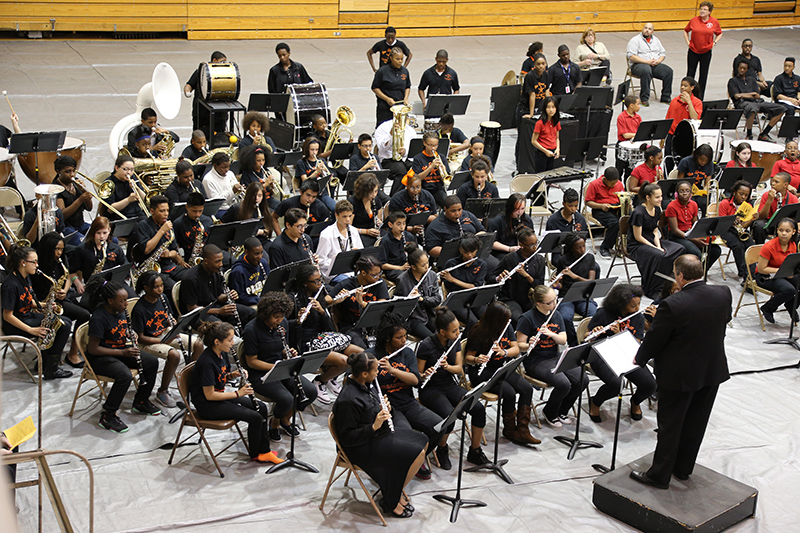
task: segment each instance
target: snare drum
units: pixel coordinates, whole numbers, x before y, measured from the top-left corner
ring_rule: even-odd
[[[305,137],[311,133],[310,121],[313,115],[318,114],[324,117],[329,124],[331,124],[331,110],[327,90],[325,84],[312,83],[308,84],[293,84],[287,86],[287,93],[291,94],[287,116],[287,120],[296,126],[295,133],[295,142],[299,145]]]
[[[229,63],[204,63],[200,64],[200,88],[201,96],[207,101],[226,101],[237,100],[240,94],[241,84],[239,69],[236,63],[231,62]]]
[[[747,142],[751,147],[751,162],[757,166],[765,169],[759,181],[765,181],[770,178],[773,165],[780,159],[784,151],[784,147],[776,143],[754,140],[749,141],[741,140],[735,140],[730,142],[731,150],[731,159],[735,159],[735,149],[740,143]]]
[[[0,186],[5,186],[12,172],[14,162],[16,159],[16,154],[10,154],[6,148],[0,148]]]
[[[496,164],[500,149],[501,143],[501,125],[499,122],[491,121],[480,122],[479,136],[484,139],[484,155],[488,156],[492,162],[494,167]]]
[[[716,154],[724,146],[722,136],[719,137],[719,141],[717,143],[718,131],[711,129],[700,129],[701,120],[697,120],[685,119],[678,124],[675,131],[672,144],[673,151],[680,157],[686,157],[691,155],[696,148],[704,144],[708,144]]]
[[[649,144],[642,142],[635,143],[629,140],[619,142],[616,154],[617,159],[627,162],[631,171],[632,169],[644,162],[644,150],[640,148],[644,145],[649,148]]]
[[[77,166],[76,170],[79,170],[83,154],[86,149],[85,143],[82,139],[71,137],[66,137],[61,150],[53,152],[38,152],[38,183],[36,177],[37,154],[33,153],[21,153],[18,160],[21,168],[29,179],[35,184],[47,184],[52,182],[56,175],[54,167],[55,160],[62,155],[68,155],[75,159]]]

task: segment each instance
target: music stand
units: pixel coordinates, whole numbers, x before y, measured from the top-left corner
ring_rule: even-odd
[[[784,218],[790,218],[796,220],[800,217],[800,204],[789,204],[791,205],[786,205],[778,209],[768,220],[764,227],[765,231],[771,228],[772,224],[778,222]]]
[[[421,212],[407,215],[407,227],[416,226],[420,225],[425,226],[429,217],[435,213],[431,211],[423,211]]]
[[[614,105],[618,104],[622,104],[622,111],[625,111],[624,100],[630,90],[630,79],[618,84],[615,98]]]
[[[796,116],[790,116],[784,115],[778,134],[778,138],[785,138],[787,142],[798,137],[798,132],[800,129],[800,117]]]
[[[371,256],[376,257],[381,254],[381,247],[372,247],[345,251],[337,254],[331,267],[329,277],[333,278],[340,274],[351,273],[355,271],[355,263],[363,256]]]
[[[457,191],[463,184],[467,183],[471,176],[470,170],[462,171],[459,170],[455,172],[453,176],[447,189],[450,190]]]
[[[707,270],[706,266],[708,250],[711,241],[710,237],[718,235],[720,236],[728,232],[731,228],[736,218],[736,215],[719,217],[705,217],[697,220],[688,233],[685,234],[687,239],[704,239],[703,248],[703,266],[705,271],[704,280],[707,280]]]
[[[597,280],[589,280],[574,283],[561,300],[561,302],[567,302],[584,301],[587,309],[590,300],[596,298],[604,298],[614,285],[619,277],[610,277]]]
[[[599,87],[602,81],[602,78],[607,75],[608,67],[604,66],[598,67],[591,67],[588,71],[588,79],[584,82],[583,86],[577,89],[581,89],[584,87]]]
[[[127,238],[134,229],[138,223],[138,219],[128,218],[130,219],[123,219],[115,220],[110,222],[111,230],[112,235],[118,238]]]
[[[379,182],[379,190],[382,190],[391,172],[387,170],[377,170],[355,171],[350,170],[347,174],[343,186],[344,190],[350,193],[354,190],[355,181],[361,176],[368,173],[375,175]]]
[[[470,99],[470,95],[466,94],[455,94],[447,95],[436,94],[429,95],[427,103],[425,107],[425,118],[436,117],[440,117],[446,113],[450,113],[454,115],[465,115]]]
[[[751,186],[754,191],[756,188],[764,171],[762,167],[733,167],[723,169],[722,173],[719,179],[719,185],[718,187],[720,191],[726,191],[730,189],[736,181],[741,180],[747,181]]]
[[[185,356],[185,365],[191,363],[192,337],[192,331],[198,322],[207,312],[210,308],[214,306],[215,302],[212,302],[204,307],[199,307],[182,315],[177,321],[175,325],[165,334],[161,341],[163,344],[168,344],[180,334],[185,332],[189,336],[188,345],[188,350]]]
[[[784,260],[778,271],[774,275],[774,279],[783,279],[795,276],[800,275],[800,253],[794,253],[788,255]],[[783,344],[788,345],[800,351],[800,345],[797,338],[793,336],[795,323],[794,316],[798,303],[798,291],[795,290],[793,301],[792,312],[790,312],[790,326],[789,333],[787,338],[781,338],[765,341],[766,344]],[[797,367],[800,367],[800,362],[798,362]]]
[[[65,131],[58,131],[56,132],[46,132],[16,133],[12,134],[9,140],[8,152],[11,154],[28,153],[34,153],[34,167],[36,184],[39,184],[39,171],[38,152],[58,152],[63,146],[67,132]]]
[[[358,145],[353,142],[348,143],[338,143],[334,144],[331,150],[331,153],[328,158],[329,161],[341,161],[350,158],[358,149]]]
[[[636,143],[648,141],[650,144],[654,144],[656,139],[665,139],[667,136],[670,128],[673,121],[670,119],[665,119],[661,120],[657,120],[642,122],[638,127],[632,142]]]
[[[507,200],[500,198],[468,198],[466,204],[465,209],[473,214],[481,220],[488,220],[503,212]]]
[[[330,353],[329,348],[308,353],[302,356],[278,361],[273,367],[262,379],[262,383],[268,383],[291,379],[295,379],[294,402],[291,426],[295,426],[302,383],[300,379],[301,374],[316,373]],[[265,474],[270,474],[284,468],[293,467],[313,473],[320,473],[315,467],[308,463],[296,459],[294,451],[295,447],[295,435],[293,430],[290,434],[290,449],[284,461],[271,467]]]
[[[187,212],[185,208],[186,208],[186,202],[179,202],[171,205],[171,210],[169,216],[169,220],[173,222],[182,215]]]
[[[421,138],[415,138],[410,141],[407,158],[411,159],[418,154],[422,153],[424,146]],[[439,139],[439,144],[436,151],[441,155],[449,152],[450,141],[447,137]],[[443,159],[446,159],[446,155]]]
[[[284,114],[288,112],[288,108],[290,97],[290,93],[251,93],[249,97],[248,106],[248,111],[272,112],[276,114]]]
[[[218,212],[225,200],[218,198],[214,198],[205,200],[204,206],[203,215],[210,217],[214,216]]]
[[[494,457],[492,462],[464,469],[469,472],[476,472],[482,470],[489,470],[495,473],[503,480],[509,484],[514,484],[513,479],[504,471],[503,466],[509,461],[506,459],[498,460],[498,452],[500,433],[500,425],[498,422],[495,426]],[[514,373],[525,358],[521,356],[512,359],[503,364],[486,383],[486,391],[490,390],[497,383],[506,379],[508,375]],[[501,420],[501,414],[502,394],[498,394],[496,420]]]
[[[612,459],[610,467],[599,464],[593,464],[592,467],[599,472],[606,473],[615,470],[615,465],[618,443],[623,392],[625,387],[625,376],[639,368],[633,361],[638,351],[639,343],[630,331],[626,329],[625,331],[592,344],[592,348],[599,358],[603,360],[620,379],[620,387],[618,393],[618,401],[613,445],[612,450]]]
[[[714,155],[714,162],[719,162],[721,155],[720,141],[723,135],[722,130],[735,130],[743,114],[743,109],[711,109],[703,113],[701,123],[698,129],[717,129],[717,135],[715,140]]]
[[[473,308],[479,308],[493,301],[495,297],[502,287],[502,284],[497,283],[477,287],[450,292],[445,300],[442,304],[450,309],[466,309],[467,313],[467,318],[469,318],[469,311]],[[467,320],[465,331],[465,336],[468,337],[470,328],[470,321]]]
[[[314,239],[315,237],[318,239],[322,231],[326,228],[336,223],[336,219],[331,219],[320,222],[318,222],[306,225],[305,232],[310,238]]]
[[[377,327],[385,313],[391,312],[396,314],[400,317],[402,321],[406,321],[418,303],[418,297],[396,297],[390,300],[374,301],[370,301],[364,309],[354,327],[356,329],[364,329]]]
[[[591,159],[595,159],[599,156],[606,141],[605,137],[586,138],[576,139],[571,143],[565,156],[565,159],[568,163],[568,167],[573,162],[581,162],[581,170],[585,170],[587,160]],[[581,191],[584,187],[585,177],[581,176]]]
[[[711,110],[722,109],[727,109],[729,101],[726,99],[719,100],[703,101],[702,115],[705,116],[707,111],[711,109]]]
[[[586,122],[586,134],[588,137],[590,119],[592,110],[598,111],[605,109],[610,96],[613,96],[613,89],[609,87],[594,87],[582,86],[576,88],[574,94],[575,98],[569,107],[570,113],[576,114],[580,111],[585,110],[587,115]]]
[[[675,195],[678,185],[682,182],[689,182],[691,185],[692,179],[663,179],[657,181],[656,184],[662,189],[663,193],[663,197],[662,206],[664,203],[668,204],[671,200],[675,199]]]
[[[110,269],[102,271],[96,274],[92,274],[89,278],[97,276],[106,280],[107,281],[113,281],[122,285],[124,285],[129,276],[133,263],[125,263],[125,264],[116,266]]]
[[[217,246],[221,249],[227,250],[231,245],[235,232],[233,227],[239,223],[237,222],[232,222],[230,223],[226,223],[213,225],[208,229],[209,233],[206,245],[212,244]]]
[[[576,368],[580,368],[580,383],[582,383],[585,376],[585,365],[595,360],[597,356],[592,350],[592,344],[586,343],[573,347],[567,348],[562,354],[556,366],[553,370],[553,374],[555,374]],[[583,389],[578,400],[578,412],[574,437],[570,437],[559,435],[554,437],[557,441],[570,447],[567,457],[568,460],[572,460],[577,450],[585,448],[603,448],[602,444],[592,441],[581,441],[580,436],[581,402],[583,395]]]
[[[432,497],[436,500],[451,505],[452,507],[450,518],[450,522],[454,524],[457,518],[460,507],[485,507],[487,503],[477,500],[466,500],[461,498],[461,492],[464,446],[466,427],[466,415],[476,404],[480,402],[481,396],[487,388],[488,382],[484,382],[465,394],[461,400],[455,407],[448,417],[434,426],[434,430],[441,433],[446,428],[454,426],[457,420],[461,419],[461,423],[459,454],[459,460],[456,492],[455,496],[450,496],[442,494],[437,494]]]
[[[304,259],[304,260],[291,263],[270,269],[265,282],[262,292],[283,292],[287,284],[291,281],[296,278],[296,273],[300,266],[310,263],[310,259]]]

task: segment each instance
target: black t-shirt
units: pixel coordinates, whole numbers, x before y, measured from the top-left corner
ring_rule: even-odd
[[[63,264],[63,268],[58,261],[54,261],[49,265],[40,259],[39,264],[39,268],[44,274],[57,281],[66,273],[70,272],[70,266],[68,257],[65,253],[61,258]],[[38,301],[44,301],[52,287],[52,283],[38,274],[31,277],[32,285]]]
[[[355,293],[337,305],[340,311],[340,320],[339,325],[340,331],[346,331],[354,326],[360,317],[363,310],[356,300]],[[382,280],[380,284],[365,289],[363,299],[365,303],[373,301],[385,300],[389,299],[388,289],[385,282]],[[333,294],[334,298],[338,294],[343,290],[349,291],[361,286],[356,276],[346,278],[334,287]]]
[[[196,149],[191,143],[185,147],[181,154],[184,159],[191,161],[198,159],[204,155],[206,155],[204,151]]]
[[[534,258],[529,260],[523,268],[534,280],[534,284],[529,284],[525,278],[520,274],[516,273],[505,282],[499,294],[500,301],[515,301],[525,310],[530,309],[532,305],[529,296],[529,290],[538,285],[544,284],[545,268],[546,261],[541,255],[537,254]],[[492,282],[504,271],[509,272],[524,261],[520,251],[518,251],[508,254],[502,258],[492,274]]]
[[[296,195],[282,201],[275,210],[277,217],[283,217],[288,210],[292,208],[298,208],[308,215],[307,224],[311,224],[327,220],[330,216],[330,211],[321,201],[315,200],[310,206],[306,206],[301,203],[301,195]]]
[[[463,282],[477,286],[484,286],[488,272],[487,263],[482,259],[478,258],[471,263],[449,272],[455,278]],[[447,261],[444,268],[449,268],[457,265],[465,261],[460,255]],[[457,285],[448,281],[444,281],[444,285],[448,292],[458,291],[462,289]]]
[[[135,305],[131,313],[131,319],[134,332],[138,333],[142,333],[146,336],[159,338],[166,333],[171,328],[172,322],[172,310],[168,302],[165,309],[164,303],[169,301],[165,298],[162,302],[161,298],[156,299],[156,303],[150,303],[145,297],[141,297]]]
[[[414,214],[429,211],[432,215],[436,210],[435,199],[431,193],[423,189],[416,199],[409,194],[407,189],[403,189],[393,195],[389,203],[389,211],[401,211],[407,214]]]
[[[227,374],[230,368],[228,356],[227,352],[222,352],[219,357],[211,348],[206,348],[198,358],[195,364],[189,389],[192,402],[197,408],[212,403],[205,396],[203,388],[207,386],[213,386],[215,391],[220,392],[224,392],[227,381]]]
[[[459,224],[450,220],[442,213],[427,227],[425,234],[426,241],[425,242],[428,250],[441,245],[450,240],[456,239],[461,237],[461,232],[459,228]],[[463,209],[460,219],[462,228],[464,233],[469,233],[476,234],[485,230],[484,226],[480,222],[475,215]]]
[[[261,361],[268,363],[274,363],[285,358],[281,334],[278,329],[282,327],[287,335],[289,327],[288,321],[285,317],[279,326],[271,329],[267,327],[266,323],[258,319],[250,321],[244,329],[242,333],[243,343],[243,357],[241,357],[242,364],[246,366],[247,357],[255,355]]]
[[[533,229],[533,222],[529,215],[525,214],[518,220],[513,222],[513,230],[509,226],[503,215],[499,214],[487,222],[487,232],[496,232],[496,241],[508,246],[518,246],[518,240],[515,231],[522,226],[526,226]]]
[[[710,160],[704,167],[698,167],[694,160],[693,156],[688,156],[681,159],[678,165],[678,171],[684,173],[684,179],[693,180],[693,184],[697,186],[700,189],[704,189],[706,178],[714,176],[714,165]]]
[[[397,266],[401,266],[407,262],[407,259],[402,238],[396,239],[391,232],[387,232],[382,237],[380,244],[382,262]],[[417,243],[415,236],[408,231],[404,231],[403,234],[406,243]]]
[[[388,97],[396,101],[403,101],[406,89],[410,89],[411,85],[409,72],[404,66],[396,69],[390,65],[384,65],[375,73],[371,89],[379,89]],[[388,110],[390,106],[386,101],[376,96],[378,106]]]
[[[129,197],[133,191],[130,182],[121,180],[112,174],[106,181],[110,181],[114,185],[112,195],[105,201],[109,204],[113,204]],[[130,202],[125,208],[117,210],[130,219],[136,219],[145,215],[140,206],[138,201]],[[106,216],[112,221],[120,219],[119,215],[108,209]]]
[[[474,351],[478,355],[490,355],[490,360],[486,363],[486,368],[483,373],[479,374],[480,365],[476,364],[465,367],[472,383],[477,383],[480,377],[485,379],[492,376],[497,369],[498,369],[505,363],[506,359],[502,354],[491,350],[493,343],[498,338],[494,336],[490,337],[486,336],[477,337],[472,335],[468,338],[465,350],[465,357],[467,352]],[[516,336],[513,327],[509,324],[500,338],[498,345],[501,349],[508,351],[511,347],[511,343],[516,341]]]
[[[451,68],[446,66],[444,71],[440,73],[436,71],[435,65],[424,71],[419,84],[418,89],[423,91],[427,91],[427,96],[438,94],[449,95],[460,89],[457,73]]]
[[[540,111],[541,101],[546,97],[546,93],[551,84],[551,73],[546,69],[540,76],[533,69],[525,75],[519,102],[517,106],[527,114],[530,110],[530,94],[534,92],[537,103],[535,111]]]
[[[750,58],[745,57],[744,55],[740,53],[736,57],[733,62],[733,68],[732,72],[737,72],[739,63],[745,61],[749,64],[749,68],[746,75],[749,77],[757,78],[757,74],[762,71],[762,65],[760,60],[756,55],[751,55]]]
[[[448,340],[445,347],[439,340],[437,333],[422,340],[419,344],[417,349],[416,358],[425,362],[424,369],[425,371],[435,365],[436,361],[441,359],[446,350],[453,346],[455,340]],[[455,384],[455,375],[450,373],[440,365],[434,374],[429,379],[430,383],[426,384],[426,387],[445,387]],[[456,364],[457,359],[457,355],[460,350],[460,346],[450,349],[447,358],[447,362],[450,366]]]
[[[363,202],[363,201],[356,199],[355,196],[349,196],[348,201],[354,206],[352,226],[361,229],[371,229],[375,227],[375,224],[373,218],[375,214],[374,209],[380,210],[383,206],[383,202],[379,196],[373,200],[373,215],[368,214]]]
[[[524,313],[520,318],[517,325],[517,332],[528,336],[528,341],[532,341],[539,329],[544,323],[548,315],[544,315],[535,307]],[[557,357],[559,353],[558,345],[555,340],[548,336],[542,334],[535,348],[530,351],[530,357],[534,359],[547,359]],[[555,333],[560,333],[564,331],[564,322],[560,313],[555,311],[546,328]]]
[[[296,242],[287,237],[284,231],[274,240],[268,250],[270,267],[274,269],[284,265],[309,259],[309,251],[313,251],[313,244],[310,238],[306,234],[301,234],[301,238]]]
[[[499,198],[499,192],[496,186],[486,181],[483,188],[479,193],[474,183],[474,179],[469,179],[468,181],[459,187],[456,194],[461,201],[462,207],[466,206],[467,199],[474,198],[481,198],[485,199],[490,198]]]
[[[550,91],[554,95],[572,94],[578,83],[581,83],[582,79],[579,66],[575,63],[570,61],[566,67],[559,62],[555,63],[549,67],[548,72],[551,82]]]
[[[180,311],[182,315],[188,312],[190,306],[204,306],[216,300],[224,291],[224,282],[221,273],[208,273],[201,264],[192,267],[181,282],[180,291]]]
[[[576,265],[570,269],[573,273],[585,279],[589,279],[590,273],[595,270],[596,261],[591,253],[582,258]],[[558,273],[574,262],[578,258],[566,255],[560,255],[555,265]],[[571,287],[577,281],[570,277],[565,275],[560,278],[561,287],[559,290],[559,295],[562,296],[566,294]]]
[[[792,98],[797,98],[800,87],[800,76],[794,74],[790,77],[785,73],[781,73],[774,79],[773,86],[775,95],[781,95]]]
[[[184,260],[188,261],[195,244],[197,235],[200,230],[200,226],[202,223],[203,231],[203,243],[207,240],[213,222],[211,218],[202,214],[197,222],[193,220],[186,214],[183,214],[173,222],[173,230],[175,233],[175,239],[178,247],[183,250],[184,256]]]
[[[107,311],[104,306],[101,306],[93,312],[89,320],[88,336],[100,339],[99,346],[110,349],[123,349],[130,345],[127,335],[128,324],[125,312],[114,314]]]
[[[194,192],[191,187],[180,185],[175,179],[167,188],[163,194],[168,198],[171,208],[175,206],[175,204],[181,203],[185,203],[188,201],[188,197],[191,192]],[[193,184],[197,191],[205,197],[208,197],[200,179],[193,179]]]
[[[84,282],[88,281],[89,277],[93,274],[96,267],[102,258],[102,252],[103,248],[98,249],[91,243],[85,242],[73,250],[70,271],[74,273],[80,271],[82,272]],[[105,255],[106,259],[102,270],[104,271],[126,263],[125,253],[119,245],[109,241],[107,241],[106,251]]]
[[[336,329],[329,312],[321,313],[312,308],[302,325],[296,319],[290,334],[290,338],[293,339],[297,346],[304,350],[308,350],[308,344],[321,333],[335,331]],[[302,293],[288,293],[295,303],[290,317],[286,318],[298,319],[303,312],[313,294],[309,295]],[[328,293],[324,288],[319,299],[321,304],[325,308],[324,302],[320,299]]]
[[[146,243],[158,233],[160,226],[157,226],[152,217],[148,218],[138,223],[129,241],[129,246],[134,246],[138,245],[138,252],[139,256],[132,255],[135,261],[139,262],[143,261],[154,253],[168,241],[171,232],[168,232],[161,237],[155,247],[151,251],[146,251]],[[166,258],[162,256],[159,260],[162,272],[170,272],[177,266],[172,259]],[[166,250],[171,251],[178,251],[178,246],[174,238],[172,242],[167,246]]]
[[[745,93],[759,93],[760,91],[755,77],[747,76],[743,79],[738,76],[729,79],[727,86],[728,93],[735,106],[742,102],[754,102],[760,100],[760,98],[744,98],[736,99],[733,95]]]
[[[261,218],[261,214],[257,208],[254,208],[252,212],[248,214],[250,215],[245,214],[244,218],[240,219],[239,217],[239,213],[241,205],[240,203],[236,203],[231,206],[225,213],[220,220],[224,223],[228,223],[233,222],[239,220],[246,220],[256,218]]]
[[[606,308],[600,307],[592,318],[588,327],[588,332],[599,326],[604,327],[619,319],[624,318],[623,316],[617,316],[611,313]],[[642,340],[645,333],[645,318],[641,313],[629,319],[621,324],[620,331],[630,330],[637,339]],[[601,339],[615,335],[611,332],[611,330],[597,337]]]
[[[378,374],[378,380],[382,393],[387,395],[391,401],[399,401],[403,402],[411,401],[415,401],[413,393],[413,387],[393,375],[385,370],[381,369]],[[392,357],[389,361],[392,367],[404,372],[409,372],[415,375],[419,381],[420,376],[416,359],[412,348],[406,348],[398,354]],[[378,360],[391,354],[382,349],[375,348],[371,350],[375,355]]]
[[[86,210],[85,204],[81,201],[73,214],[65,220],[65,224],[68,226],[76,229],[81,227],[85,221],[84,218],[84,213]],[[76,186],[73,192],[69,192],[66,186],[63,191],[57,195],[57,199],[61,199],[64,203],[65,209],[69,207],[81,196]],[[64,185],[59,180],[54,180],[54,184]]]
[[[396,40],[391,45],[384,39],[375,44],[371,49],[372,53],[380,53],[379,69],[383,65],[388,65],[390,62],[390,50],[395,47],[400,48],[405,56],[407,57],[410,53],[408,48],[402,41]]]
[[[571,222],[566,220],[563,215],[561,208],[552,214],[548,219],[546,225],[546,230],[554,230],[579,233],[586,231],[588,227],[587,223],[583,215],[576,211],[572,216]]]
[[[458,128],[454,127],[452,131],[448,134],[444,134],[439,130],[439,139],[447,138],[451,141],[451,146],[459,145],[468,139],[466,135]]]
[[[243,138],[239,140],[238,145],[240,149],[254,144],[254,138],[250,136],[249,131]],[[273,140],[269,136],[262,134],[263,142],[260,144],[263,146],[269,146],[271,150],[271,153],[276,153],[277,149],[275,145]],[[264,156],[267,156],[266,152]]]
[[[26,280],[20,279],[18,272],[6,277],[2,285],[2,308],[5,310],[13,310],[14,316],[25,322],[32,319],[34,312],[40,312],[33,289],[30,283],[30,276]]]
[[[279,62],[271,67],[268,76],[268,93],[281,94],[285,93],[286,86],[292,84],[301,84],[312,83],[312,80],[302,64],[291,60],[288,69],[284,69],[283,65]]]
[[[438,167],[434,167],[433,169],[426,177],[422,178],[422,184],[423,190],[431,192],[433,194],[440,190],[444,187],[443,177]],[[412,170],[415,174],[419,174],[427,169],[431,165],[436,156],[428,156],[424,151],[414,156],[412,163]],[[448,161],[446,156],[439,156],[443,163],[448,174],[450,173]]]

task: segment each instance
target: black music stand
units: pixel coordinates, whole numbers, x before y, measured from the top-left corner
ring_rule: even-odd
[[[297,408],[301,391],[299,378],[303,374],[316,373],[330,353],[329,348],[308,353],[302,356],[278,361],[273,367],[262,379],[262,383],[281,381],[285,379],[294,379],[296,384],[294,394],[294,399],[292,419],[292,426],[296,426]],[[295,436],[293,430],[290,435],[290,449],[284,461],[271,467],[265,473],[270,474],[284,468],[293,467],[313,473],[320,473],[315,467],[308,463],[295,459]]]
[[[719,217],[706,217],[698,219],[686,235],[686,239],[705,239],[703,246],[703,255],[704,280],[707,280],[707,270],[706,266],[708,252],[708,248],[710,244],[710,237],[723,235],[730,230],[736,218],[736,215]]]
[[[715,140],[714,153],[714,163],[719,162],[721,155],[720,141],[723,137],[723,130],[735,130],[743,114],[743,109],[711,109],[703,113],[702,120],[699,129],[717,129],[717,136]]]
[[[259,111],[268,113],[272,112],[277,115],[287,113],[290,98],[290,94],[286,93],[251,93],[249,97],[248,106],[248,111]]]
[[[576,368],[580,368],[580,384],[585,376],[585,365],[591,362],[597,357],[593,351],[591,344],[585,343],[575,347],[567,348],[562,354],[552,374],[555,374]],[[592,441],[581,441],[580,436],[581,402],[583,395],[582,390],[578,402],[578,412],[574,437],[568,437],[560,435],[554,437],[557,441],[570,447],[567,457],[568,460],[572,460],[577,450],[587,448],[603,448],[602,444]]]
[[[205,216],[212,217],[218,212],[225,200],[218,198],[213,198],[205,201],[203,213]]]
[[[605,109],[610,99],[609,96],[613,96],[613,89],[610,87],[584,86],[576,88],[574,93],[575,99],[570,105],[568,113],[577,114],[581,111],[585,110],[587,114],[586,121],[587,125],[586,134],[588,136],[590,119],[592,110],[598,111]],[[606,138],[602,139],[605,143]]]
[[[719,185],[718,187],[720,191],[726,191],[730,189],[736,181],[741,180],[747,181],[751,185],[753,190],[755,190],[764,171],[762,167],[733,167],[723,169],[722,173],[719,179]]]
[[[301,151],[284,151],[286,152],[274,153],[269,156],[266,166],[274,168],[280,168],[284,166],[291,166],[296,164],[303,157]]]
[[[447,95],[435,94],[428,96],[427,104],[425,107],[425,118],[436,117],[440,117],[446,113],[450,113],[454,115],[465,115],[470,99],[470,95],[466,94],[455,94]]]
[[[466,500],[461,498],[461,493],[464,447],[466,428],[466,415],[479,402],[483,393],[487,389],[488,382],[484,382],[466,393],[447,418],[434,426],[434,430],[441,433],[446,428],[454,426],[457,420],[461,420],[458,472],[456,494],[452,496],[441,494],[433,495],[434,499],[452,506],[450,517],[450,522],[455,524],[461,507],[485,507],[487,503],[477,500]]]
[[[599,358],[605,362],[620,379],[620,387],[618,393],[618,401],[611,463],[610,468],[600,464],[593,464],[592,467],[599,472],[606,473],[615,470],[615,464],[618,445],[619,431],[623,393],[625,386],[625,376],[641,367],[632,363],[638,351],[638,342],[629,329],[625,331],[592,344],[592,348]]]
[[[574,283],[560,301],[565,302],[584,301],[587,309],[591,299],[598,298],[604,298],[614,285],[619,277],[610,277],[597,280],[589,280]]]
[[[662,179],[657,182],[657,185],[661,188],[663,193],[662,206],[665,210],[665,206],[675,198],[677,187],[681,182],[687,182],[691,184],[692,180],[690,179]]]
[[[460,186],[468,182],[471,176],[470,171],[459,171],[461,170],[455,172],[453,176],[447,189],[450,190],[457,191]]]
[[[600,87],[603,78],[606,74],[608,70],[608,66],[601,66],[597,67],[592,67],[587,70],[581,71],[588,74],[582,88],[578,88],[581,89],[584,87]]]
[[[622,108],[621,111],[625,111],[624,100],[630,90],[630,80],[627,80],[622,83],[618,84],[615,99],[613,105],[622,104]]]
[[[449,240],[442,244],[440,253],[435,263],[439,269],[443,269],[448,261],[460,255],[459,244],[460,238]],[[480,245],[477,255],[478,258],[484,259],[490,255],[493,242],[495,242],[496,232],[490,232],[475,236],[479,239]]]
[[[203,307],[199,307],[182,315],[177,321],[175,325],[165,334],[161,341],[163,344],[168,344],[182,333],[188,334],[188,343],[187,352],[185,355],[185,365],[191,363],[192,339],[192,331],[200,319],[206,314],[209,309],[215,305],[214,301]]]
[[[429,217],[435,213],[432,211],[422,211],[422,212],[410,214],[407,214],[407,227],[414,226],[425,226]]]
[[[728,99],[723,99],[719,100],[703,101],[702,116],[705,116],[708,110],[712,110],[727,109],[729,103]]]
[[[125,263],[125,264],[116,266],[110,269],[102,271],[96,274],[92,274],[89,278],[97,276],[107,281],[113,281],[122,285],[125,285],[125,281],[128,279],[133,263]]]
[[[467,317],[469,320],[469,311],[473,308],[479,308],[492,302],[502,287],[502,284],[497,283],[456,291],[450,292],[445,300],[442,304],[450,309],[466,309],[467,313]],[[467,319],[464,337],[468,337],[470,328],[470,321]]]
[[[251,219],[253,220],[238,221],[229,223],[214,225],[209,228],[209,235],[206,244],[213,244],[219,247],[226,250],[232,246],[242,244],[246,238],[253,235],[260,221],[259,219]]]
[[[39,171],[38,152],[58,152],[63,146],[67,132],[65,131],[51,132],[15,133],[11,135],[9,142],[8,151],[11,154],[28,153],[34,153],[34,167],[36,184],[39,184]]]
[[[173,222],[179,218],[182,215],[186,213],[186,202],[179,202],[171,205],[171,210],[169,216],[169,220]]]
[[[673,120],[669,119],[641,122],[632,141],[633,143],[646,142],[650,144],[655,144],[655,139],[665,139],[667,136]]]
[[[424,146],[421,138],[415,138],[410,141],[407,157],[409,160],[418,154],[422,153]],[[437,151],[443,159],[443,161],[447,159],[446,155],[442,156],[442,154],[447,154],[449,151],[450,142],[449,138],[445,137],[439,139],[439,143],[437,149]]]
[[[353,329],[359,329],[366,332],[367,330],[374,331],[379,325],[385,313],[391,312],[397,314],[403,322],[406,322],[418,303],[418,297],[395,297],[389,300],[375,301],[371,301],[367,303]],[[363,337],[369,348],[374,348],[374,338],[369,340],[367,339],[373,335],[365,334]]]
[[[271,268],[264,285],[262,292],[283,292],[289,283],[296,278],[297,270],[303,265],[311,263],[309,258],[299,261],[280,266],[275,268]]]
[[[473,214],[481,220],[488,220],[502,213],[503,213],[507,199],[497,198],[468,198],[466,204],[465,209]]]
[[[336,223],[336,219],[329,219],[327,220],[306,225],[305,232],[306,235],[313,239],[315,238],[318,240],[321,233],[326,228]]]
[[[328,158],[329,161],[340,161],[348,159],[358,150],[358,146],[354,141],[349,143],[337,143],[333,145],[330,156]]]
[[[764,229],[768,234],[774,222],[775,225],[784,218],[788,218],[796,220],[800,219],[800,204],[789,204],[780,208],[769,218],[764,227]]]
[[[464,469],[469,472],[475,472],[483,470],[489,470],[495,473],[508,484],[514,484],[513,479],[504,471],[503,466],[509,461],[506,459],[498,460],[498,452],[500,433],[500,424],[496,422],[495,427],[494,456],[491,463],[476,466]],[[503,381],[512,373],[514,373],[525,358],[524,356],[519,356],[508,361],[500,368],[494,374],[486,383],[486,390],[493,388],[496,383]],[[502,394],[498,394],[496,421],[501,420],[501,414]]]
[[[800,129],[800,116],[788,116],[784,115],[778,134],[778,138],[785,138],[787,142],[798,137],[798,133]]]
[[[110,222],[111,230],[111,234],[119,239],[120,238],[127,238],[135,228],[139,221],[138,219],[131,218],[127,219],[123,219],[115,220]]]
[[[788,255],[783,262],[778,271],[774,274],[774,279],[784,279],[800,275],[800,253],[794,253]],[[795,321],[793,316],[796,311],[798,303],[798,291],[795,291],[792,308],[793,312],[790,313],[790,327],[788,337],[765,341],[765,344],[783,344],[788,345],[800,351],[800,345],[797,338],[793,336]],[[800,360],[796,366],[800,368]]]
[[[331,267],[329,277],[332,278],[340,274],[351,273],[355,271],[355,263],[363,256],[369,256],[378,257],[382,252],[380,247],[371,246],[373,247],[345,251],[337,254]]]
[[[581,169],[586,170],[586,160],[595,159],[599,156],[606,141],[605,137],[593,137],[591,138],[584,138],[576,139],[571,143],[565,156],[566,161],[568,166],[573,166],[575,162],[581,162]],[[581,190],[583,190],[584,184],[584,177],[581,178]]]
[[[375,175],[379,182],[379,190],[382,190],[391,172],[387,170],[376,170],[354,171],[350,170],[347,174],[343,186],[344,190],[351,194],[354,189],[355,181],[362,175],[367,174],[371,174]]]
[[[226,101],[207,101],[204,99],[197,99],[196,102],[210,117],[209,123],[203,131],[206,135],[210,149],[226,146],[230,144],[228,132],[236,131],[238,124],[236,114],[246,112],[247,108],[242,104],[236,100]]]

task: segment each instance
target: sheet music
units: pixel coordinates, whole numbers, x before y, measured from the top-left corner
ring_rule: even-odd
[[[630,330],[625,331],[599,342],[594,344],[593,348],[598,354],[608,365],[617,376],[622,376],[640,367],[633,362],[639,348],[639,343]]]

